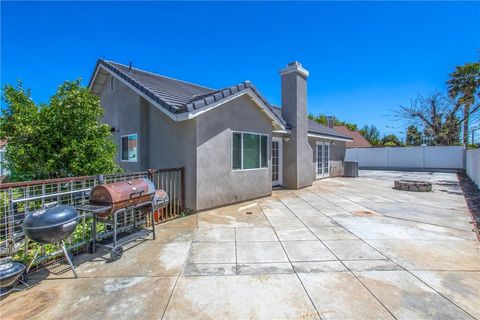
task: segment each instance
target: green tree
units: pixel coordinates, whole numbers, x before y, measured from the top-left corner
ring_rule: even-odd
[[[337,117],[333,116],[332,115],[333,125],[337,126],[341,126],[341,125],[345,126],[351,131],[356,131],[359,129],[358,128],[357,124],[351,123],[346,122],[338,119]],[[312,120],[325,126],[329,125],[328,124],[328,120],[329,116],[322,114],[315,115],[310,113],[307,117]]]
[[[406,139],[406,145],[415,146],[420,146],[422,143],[422,135],[421,133],[415,125],[411,125],[407,128]]]
[[[369,125],[365,125],[359,132],[373,145],[379,145],[380,141],[380,133],[378,129],[373,125],[367,126]]]
[[[116,147],[112,140],[109,126],[100,122],[103,112],[97,97],[91,94],[87,88],[81,86],[79,80],[72,82],[68,81],[64,82],[47,104],[35,105],[31,98],[30,91],[24,89],[20,82],[16,88],[8,84],[3,90],[3,98],[6,103],[6,107],[2,112],[0,120],[0,139],[6,139],[5,167],[10,170],[12,180],[17,181],[109,173],[119,172],[121,168],[115,163]]]
[[[475,106],[473,111],[471,110],[474,105],[476,100],[480,97],[480,63],[469,63],[456,67],[454,72],[450,74],[450,78],[447,82],[448,86],[448,93],[451,99],[456,99],[457,104],[463,106],[463,115],[460,122],[463,122],[463,144],[467,146],[469,135],[469,119],[472,112],[480,112],[479,105]]]
[[[399,138],[395,135],[394,134],[390,134],[385,136],[382,138],[382,144],[385,146],[401,146],[402,144],[402,143]]]

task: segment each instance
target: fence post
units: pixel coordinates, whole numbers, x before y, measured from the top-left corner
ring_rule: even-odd
[[[425,148],[427,147],[423,146],[422,147],[422,169],[425,169]]]
[[[149,180],[153,182],[153,178],[154,170],[152,169],[148,169],[147,172],[147,176]]]
[[[181,207],[183,212],[185,212],[185,167],[181,167],[180,169],[181,173]]]

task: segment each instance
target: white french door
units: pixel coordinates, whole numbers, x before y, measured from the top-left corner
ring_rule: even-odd
[[[282,147],[282,140],[283,139],[279,138],[272,137],[272,147],[271,151],[272,159],[272,184],[273,186],[282,185],[282,171],[283,171],[282,167],[283,163],[282,158],[283,152]]]
[[[317,142],[316,147],[316,178],[318,179],[322,178],[329,177],[330,171],[329,158],[330,160],[330,143],[328,142]]]

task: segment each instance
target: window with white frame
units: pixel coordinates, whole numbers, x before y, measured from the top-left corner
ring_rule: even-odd
[[[121,136],[121,160],[125,162],[137,162],[137,158],[138,154],[137,152],[138,148],[138,135],[136,134],[129,134],[131,135],[127,135]]]
[[[268,162],[267,158],[268,154],[267,150],[268,144],[268,135],[243,132],[233,132],[232,139],[232,170],[244,170],[264,168],[268,168]]]

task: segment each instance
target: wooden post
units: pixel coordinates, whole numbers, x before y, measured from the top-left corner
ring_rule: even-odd
[[[185,167],[181,167],[180,169],[181,175],[181,208],[184,213],[185,213]]]

